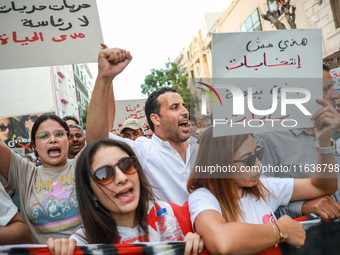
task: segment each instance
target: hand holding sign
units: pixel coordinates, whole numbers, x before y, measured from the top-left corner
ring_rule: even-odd
[[[330,103],[323,99],[317,99],[317,102],[323,106],[323,107],[316,112],[312,117],[312,119],[316,119],[314,124],[315,128],[315,133],[318,144],[322,147],[330,147],[330,139],[336,130],[339,128],[340,124],[340,115]]]

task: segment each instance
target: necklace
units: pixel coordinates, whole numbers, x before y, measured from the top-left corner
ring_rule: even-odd
[[[44,170],[45,174],[51,179],[53,180],[53,186],[57,185],[58,181],[57,183],[57,180],[59,176],[63,170],[62,168],[58,173],[58,175],[54,178],[53,178],[49,175],[45,169]]]

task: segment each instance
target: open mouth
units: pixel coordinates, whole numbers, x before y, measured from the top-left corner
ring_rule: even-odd
[[[115,197],[119,200],[125,201],[130,199],[131,197],[132,199],[133,192],[133,188],[129,188],[131,189],[128,189],[122,192],[118,193]]]
[[[189,125],[188,120],[184,120],[184,121],[179,122],[179,125],[180,129],[184,131],[185,132],[189,132]]]
[[[52,157],[55,157],[59,156],[61,151],[59,147],[53,147],[48,150],[48,155]]]

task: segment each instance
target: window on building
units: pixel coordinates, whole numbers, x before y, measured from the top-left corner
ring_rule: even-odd
[[[339,0],[330,0],[331,5],[333,13],[335,25],[335,28],[339,28],[340,26],[340,4]]]
[[[77,89],[76,91],[76,93],[78,104],[80,101],[80,93]]]
[[[267,2],[269,10],[272,11],[274,11],[275,12],[277,17],[281,16],[284,12],[283,8],[278,8],[278,4],[277,0],[268,0]]]
[[[258,31],[262,31],[260,19],[258,9],[256,9],[247,19],[241,26],[241,32]]]

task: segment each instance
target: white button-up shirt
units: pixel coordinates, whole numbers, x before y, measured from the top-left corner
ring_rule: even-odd
[[[194,165],[198,151],[198,144],[190,145],[189,140],[187,141],[188,147],[186,151],[186,162],[184,162],[179,153],[171,146],[169,142],[161,140],[154,133],[151,139],[147,139],[146,137],[140,137],[134,141],[114,135],[110,133],[110,138],[119,140],[125,142],[132,148],[141,164],[146,175],[151,185],[155,187],[153,190],[157,197],[163,201],[172,202],[181,205],[187,201],[189,195],[186,188],[188,179],[190,172]]]

